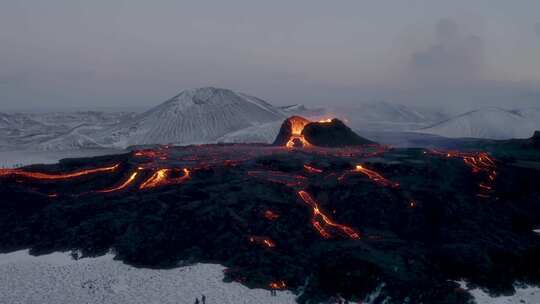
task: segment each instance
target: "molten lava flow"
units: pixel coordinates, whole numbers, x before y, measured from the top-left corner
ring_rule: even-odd
[[[56,180],[69,179],[92,174],[115,171],[120,166],[118,164],[111,166],[92,169],[88,169],[67,173],[61,173],[53,174],[49,173],[31,172],[26,171],[18,169],[0,169],[0,176],[5,176],[12,175],[19,176],[41,180]]]
[[[385,187],[391,187],[395,188],[399,187],[399,183],[390,181],[377,172],[366,168],[361,165],[356,165],[354,171],[357,172],[361,173],[367,176],[369,179],[378,184]]]
[[[319,123],[331,123],[332,121],[332,119],[330,118],[326,119],[322,119],[317,122]]]
[[[277,246],[276,245],[270,238],[261,236],[250,236],[249,238],[249,242],[254,244],[258,244],[269,248],[273,248]]]
[[[326,215],[322,212],[317,202],[312,198],[310,194],[303,190],[297,192],[302,200],[312,208],[313,213],[312,220],[312,224],[319,233],[323,238],[330,238],[331,234],[325,229],[328,227],[338,230],[345,234],[352,239],[359,239],[360,235],[356,231],[349,227],[335,223]]]
[[[170,171],[170,169],[159,169],[149,178],[142,183],[139,187],[139,189],[155,188],[156,187],[164,183]]]
[[[277,281],[269,283],[269,287],[272,289],[276,289],[280,290],[281,289],[285,289],[287,287],[285,282],[282,280],[278,281]]]
[[[115,187],[102,190],[98,190],[97,192],[102,193],[109,193],[118,191],[122,190],[126,188],[132,183],[134,182],[136,178],[139,173],[138,171],[134,171],[129,177],[129,178],[119,185]]]
[[[163,160],[167,160],[168,158],[168,154],[166,151],[160,150],[155,150],[148,149],[144,150],[135,151],[134,156],[148,158],[158,160],[156,159]]]
[[[279,215],[274,212],[270,210],[266,210],[264,213],[264,217],[269,220],[272,221],[273,221],[279,218]]]
[[[324,172],[323,171],[323,170],[310,166],[306,164],[303,165],[303,166],[305,170],[309,172],[310,173],[316,174]]]
[[[139,187],[139,189],[149,189],[167,185],[177,184],[181,183],[190,178],[190,173],[189,169],[185,168],[181,170],[183,171],[183,175],[179,177],[171,177],[171,174],[176,171],[180,171],[178,169],[172,170],[174,169],[160,169],[154,172],[155,173],[142,183]]]
[[[304,118],[298,116],[294,116],[288,119],[291,126],[291,134],[286,144],[286,148],[292,148],[296,146],[296,142],[301,143],[302,147],[306,148],[312,146],[305,138],[302,133],[305,126],[311,122]]]
[[[278,171],[274,171],[255,170],[251,171],[246,172],[249,176],[262,179],[275,183],[283,184],[289,187],[303,187],[307,181],[306,177],[299,175],[289,174],[284,172]]]
[[[479,190],[478,197],[488,198],[493,189],[493,184],[497,176],[497,167],[494,159],[486,152],[471,152],[449,151],[445,151],[433,149],[426,152],[431,154],[449,158],[461,158],[465,164],[471,168],[472,173],[476,174],[479,173],[484,173],[487,178],[478,184]]]

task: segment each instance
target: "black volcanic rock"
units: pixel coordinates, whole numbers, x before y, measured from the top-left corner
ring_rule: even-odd
[[[285,146],[290,140],[296,148],[303,146],[302,139],[306,140],[310,145],[325,147],[336,147],[355,146],[369,144],[375,143],[358,135],[348,127],[340,119],[333,119],[328,122],[312,122],[300,116],[292,116],[284,121],[276,138],[272,145]]]
[[[86,159],[72,159],[57,165],[43,165],[23,168],[28,171],[49,172],[71,172],[119,163],[118,171],[55,181],[26,178],[0,170],[0,252],[30,248],[33,255],[55,251],[80,250],[83,256],[96,256],[114,250],[117,259],[134,266],[166,268],[201,262],[219,263],[227,267],[226,280],[234,280],[251,287],[268,288],[268,282],[283,280],[289,289],[300,294],[299,303],[321,303],[338,294],[358,303],[380,286],[380,291],[373,303],[435,303],[458,304],[469,303],[470,295],[454,281],[464,280],[494,293],[512,293],[515,281],[535,285],[540,285],[540,237],[531,231],[540,226],[539,187],[540,171],[496,162],[497,176],[489,196],[478,197],[479,185],[488,178],[482,171],[473,172],[463,159],[432,155],[421,149],[394,149],[372,158],[371,153],[342,155],[338,149],[317,153],[308,150],[283,149],[262,145],[204,145]],[[307,190],[318,204],[316,212],[325,212],[330,220],[359,232],[361,238],[353,239],[324,226],[332,235],[325,239],[314,226],[315,210],[299,197],[299,190]],[[190,164],[191,177],[183,183],[141,190],[141,185],[153,175],[152,168],[175,168]],[[397,188],[382,186],[366,175],[352,171],[357,164],[379,173],[382,177],[400,184]],[[136,170],[140,170],[134,183],[119,191],[102,193],[95,190],[121,185]],[[266,237],[274,241],[274,247],[251,241]],[[265,213],[270,210],[278,217],[268,218]],[[358,147],[359,152],[371,147]]]
[[[540,131],[535,131],[535,132],[532,138],[531,139],[533,146],[540,148]]]
[[[336,147],[353,146],[369,144],[375,143],[358,135],[348,127],[339,119],[332,119],[331,122],[314,122],[307,124],[304,128],[302,133],[308,142],[316,146],[327,147]]]

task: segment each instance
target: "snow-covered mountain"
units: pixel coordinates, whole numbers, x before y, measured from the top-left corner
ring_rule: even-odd
[[[9,136],[18,136],[26,134],[46,127],[41,123],[24,114],[18,113],[9,114],[0,112],[0,131],[2,135]]]
[[[218,139],[217,142],[230,143],[267,143],[269,144],[273,142],[278,134],[283,120],[278,120],[280,121],[276,121],[255,126],[250,127],[226,134]]]
[[[430,134],[452,138],[475,138],[498,139],[525,138],[531,137],[535,130],[540,129],[540,109],[532,108],[517,110],[509,110],[493,107],[488,108],[484,108],[468,112],[423,129],[417,130],[417,132]]]
[[[408,131],[425,127],[448,118],[448,114],[441,111],[427,108],[409,106],[382,101],[361,103],[354,106],[339,106],[327,108],[325,118],[335,117],[344,121],[351,127],[356,130],[373,131]]]
[[[89,125],[104,126],[117,124],[125,120],[132,119],[136,113],[128,112],[114,112],[92,111],[77,111],[75,112],[59,112],[37,113],[25,113],[25,115],[33,120],[49,126],[61,126],[65,129],[66,128],[71,129],[83,125]]]
[[[297,115],[305,117],[311,117],[324,116],[327,111],[328,110],[322,107],[308,107],[302,104],[293,104],[295,105],[284,106],[280,107],[280,111],[281,109],[287,116],[288,117],[292,116]]]
[[[285,113],[262,100],[255,97],[225,89],[206,87],[207,88],[191,89],[183,91],[169,100],[135,117],[131,120],[105,130],[98,136],[97,141],[105,145],[120,147],[143,144],[165,144],[169,143],[182,144],[212,142],[229,133],[270,122],[284,119]]]
[[[352,120],[358,120],[395,123],[422,123],[439,121],[447,117],[446,115],[439,111],[393,103],[381,101],[358,104],[360,105],[353,107],[335,108],[336,111],[341,113],[350,115]]]
[[[105,148],[102,144],[97,143],[95,139],[91,137],[93,133],[102,128],[100,126],[86,125],[82,125],[72,129],[65,133],[57,137],[40,142],[36,147],[36,150],[45,151],[60,151],[84,149],[96,149]]]

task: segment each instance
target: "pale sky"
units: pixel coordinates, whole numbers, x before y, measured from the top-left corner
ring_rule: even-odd
[[[383,100],[396,103],[469,108],[492,105],[509,107],[540,106],[540,0],[372,0],[276,0],[268,1],[246,0],[185,1],[177,0],[97,0],[87,1],[65,0],[0,0],[0,110],[112,107],[151,107],[187,88],[207,86],[223,87],[241,91],[280,105],[299,103],[314,105],[354,104],[366,101]]]

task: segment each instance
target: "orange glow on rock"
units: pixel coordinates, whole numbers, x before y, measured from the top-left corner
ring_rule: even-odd
[[[178,169],[172,170],[174,169],[159,169],[156,171],[146,180],[139,186],[139,189],[149,189],[167,185],[178,184],[183,182],[190,178],[190,172],[188,168],[182,169],[183,175],[175,178],[171,177],[171,173]]]
[[[331,228],[340,231],[345,234],[350,238],[355,240],[360,238],[360,234],[353,229],[347,226],[335,223],[323,212],[321,210],[318,204],[311,196],[308,192],[302,190],[297,193],[303,201],[312,208],[312,225],[319,233],[323,238],[330,238],[331,234],[327,230],[327,228]]]
[[[478,184],[479,190],[477,197],[488,198],[493,189],[493,184],[497,176],[497,168],[495,160],[486,152],[471,152],[449,151],[445,151],[433,149],[424,152],[447,158],[461,158],[465,164],[470,167],[473,174],[484,173],[487,178]]]
[[[269,220],[272,221],[273,221],[279,218],[279,215],[274,212],[270,210],[266,210],[264,214],[264,217]]]
[[[287,287],[286,283],[282,280],[278,281],[277,281],[269,283],[269,287],[272,289],[276,289],[278,290],[285,289]]]
[[[298,116],[294,116],[288,119],[291,126],[291,135],[286,145],[287,148],[292,148],[296,146],[295,142],[301,143],[302,147],[305,148],[312,146],[305,138],[302,133],[305,126],[311,122],[304,118]]]
[[[373,170],[368,169],[361,165],[356,165],[354,171],[361,173],[365,175],[371,180],[376,183],[382,186],[395,188],[399,187],[399,183],[390,181],[377,172]]]
[[[111,166],[92,169],[88,169],[67,173],[56,173],[58,174],[49,173],[31,172],[18,169],[0,169],[0,176],[7,176],[12,175],[19,176],[41,180],[58,180],[75,178],[87,175],[106,172],[113,172],[119,168],[119,164]]]
[[[250,236],[249,239],[250,243],[257,244],[264,246],[268,248],[275,248],[276,246],[275,242],[269,238],[268,237],[258,236]]]
[[[323,171],[323,170],[310,166],[306,164],[303,165],[303,166],[305,170],[309,172],[310,173],[316,174],[324,172]]]
[[[129,177],[129,178],[119,185],[115,187],[102,190],[98,190],[97,192],[102,193],[109,193],[119,191],[124,189],[127,188],[130,184],[134,182],[136,178],[139,173],[138,171],[134,171]]]

